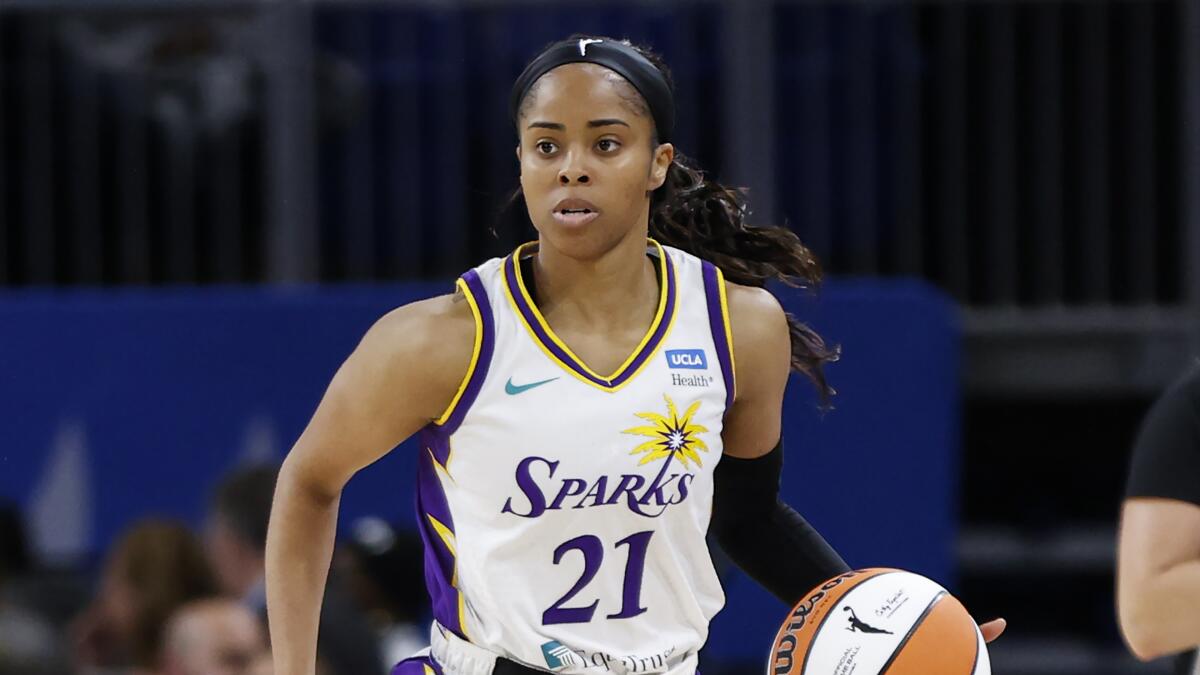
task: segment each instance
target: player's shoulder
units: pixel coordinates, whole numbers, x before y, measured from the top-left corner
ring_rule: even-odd
[[[745,285],[726,281],[726,291],[731,318],[734,313],[738,313],[738,317],[751,322],[774,321],[781,319],[784,315],[783,309],[777,298],[766,288]]]
[[[1200,368],[1194,367],[1175,383],[1155,401],[1143,419],[1134,442],[1126,493],[1126,497],[1164,497],[1200,504],[1200,491],[1193,477],[1200,468]]]
[[[726,282],[726,292],[734,356],[739,382],[739,390],[747,391],[740,383],[766,382],[770,378],[785,377],[790,367],[791,341],[787,317],[777,298],[768,289]]]
[[[385,361],[419,359],[430,371],[443,372],[461,363],[465,366],[473,350],[476,331],[475,316],[462,291],[434,297],[406,304],[391,310],[376,321],[363,338],[360,349],[371,352],[375,357]]]
[[[1191,367],[1180,379],[1175,385],[1173,393],[1178,396],[1184,399],[1197,411],[1197,415],[1200,416],[1200,361],[1196,361]]]
[[[744,285],[726,281],[726,292],[730,323],[736,349],[739,341],[754,347],[765,346],[779,341],[781,335],[788,336],[786,315],[777,298],[768,290],[764,288]]]
[[[1147,417],[1145,426],[1174,426],[1188,430],[1192,438],[1200,438],[1200,364],[1195,364],[1168,388],[1153,405]]]

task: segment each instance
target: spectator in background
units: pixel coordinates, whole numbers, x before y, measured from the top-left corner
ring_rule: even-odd
[[[244,604],[232,599],[211,599],[192,602],[179,609],[168,622],[165,634],[161,675],[252,675],[254,669],[267,653],[266,637],[260,621]]]
[[[233,472],[224,477],[214,490],[205,527],[205,542],[207,553],[223,594],[241,599],[256,613],[261,614],[265,609],[263,544],[276,481],[277,468],[269,466],[255,466]]]
[[[259,465],[236,470],[222,479],[214,490],[206,525],[206,547],[223,593],[239,599],[265,622],[266,618],[265,583],[265,550],[267,529],[279,466]],[[321,639],[318,644],[318,655],[324,671],[330,675],[365,675],[382,673],[385,669],[375,636],[363,613],[342,593],[337,590],[337,579],[330,579],[321,616]]]
[[[380,518],[369,517],[360,519],[351,526],[351,537],[334,559],[335,571],[344,582],[348,594],[365,612],[379,639],[385,666],[389,668],[427,646],[428,642],[428,621],[431,610],[428,595],[424,585],[423,554],[421,541],[417,533],[394,528]]]
[[[1178,652],[1174,671],[1181,675],[1200,672],[1195,650],[1200,643],[1200,367],[1195,367],[1158,400],[1145,419],[1134,448],[1118,540],[1117,607],[1121,631],[1133,653],[1144,661]]]
[[[130,672],[147,672],[159,668],[164,624],[177,608],[194,600],[212,597],[216,594],[216,586],[200,543],[184,524],[162,520],[146,520],[132,527],[122,536],[109,556],[101,575],[99,590],[92,602],[75,621],[73,626],[75,662],[85,673],[107,669]]]
[[[0,672],[25,672],[34,667],[40,667],[56,660],[57,644],[55,632],[48,623],[36,614],[15,604],[5,591],[8,582],[28,574],[32,568],[25,533],[20,514],[15,504],[0,501]]]

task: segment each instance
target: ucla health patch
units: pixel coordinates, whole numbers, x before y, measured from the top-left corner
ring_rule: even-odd
[[[665,353],[668,363],[670,369],[707,369],[708,365],[704,350],[700,349],[681,349],[677,350],[667,350]]]

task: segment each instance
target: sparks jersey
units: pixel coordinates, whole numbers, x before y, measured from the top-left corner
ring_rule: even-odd
[[[505,259],[494,259],[464,274],[458,283],[476,318],[475,347],[468,374],[446,413],[422,432],[417,507],[426,554],[426,577],[438,624],[476,645],[538,669],[566,673],[696,673],[696,654],[706,640],[709,621],[723,605],[724,597],[705,542],[712,508],[713,470],[722,456],[722,419],[733,398],[733,362],[723,277],[716,267],[692,255],[651,241],[647,250],[659,266],[660,298],[656,316],[640,345],[616,372],[604,376],[587,367],[552,331],[527,292],[519,261],[537,246],[527,243]]]

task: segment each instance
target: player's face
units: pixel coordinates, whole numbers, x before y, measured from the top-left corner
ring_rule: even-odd
[[[560,250],[585,258],[605,253],[630,234],[643,237],[647,230],[650,192],[662,185],[674,153],[670,144],[651,145],[654,139],[653,123],[634,89],[611,70],[592,64],[581,63],[561,66],[544,75],[531,91],[519,122],[520,140],[517,153],[521,168],[521,183],[530,218],[543,240]]]

